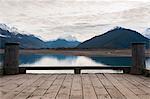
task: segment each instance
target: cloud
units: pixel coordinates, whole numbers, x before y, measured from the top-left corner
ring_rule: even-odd
[[[135,29],[140,32],[142,32],[147,28],[150,26],[150,20],[149,22],[150,12],[150,2],[147,0],[36,0],[36,2],[33,0],[0,0],[0,23],[5,23],[11,26],[13,26],[19,28],[19,30],[25,31],[28,33],[32,33],[35,35],[39,36],[44,40],[51,40],[59,38],[61,36],[66,35],[70,35],[76,38],[80,41],[83,41],[92,37],[92,36],[99,35],[116,26],[123,26],[127,28]]]
[[[67,41],[76,41],[77,40],[75,36],[69,35],[62,35],[58,38],[69,40]]]

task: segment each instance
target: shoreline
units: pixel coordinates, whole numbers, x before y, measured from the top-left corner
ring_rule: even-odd
[[[81,56],[103,56],[118,57],[131,57],[132,55],[131,49],[21,49],[19,50],[21,54],[59,54],[66,55]],[[146,51],[146,57],[150,57],[150,49],[149,49],[147,50]],[[0,54],[3,54],[4,53],[4,49],[0,49]]]

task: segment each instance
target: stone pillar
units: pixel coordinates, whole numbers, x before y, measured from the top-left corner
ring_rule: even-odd
[[[11,74],[9,75],[14,74],[18,74],[19,72],[19,43],[6,43],[5,46],[4,63],[4,74],[8,75]]]
[[[142,74],[143,70],[146,68],[145,61],[145,48],[144,43],[133,43],[132,46],[132,56],[133,64],[131,68],[131,72],[129,73],[134,74]]]

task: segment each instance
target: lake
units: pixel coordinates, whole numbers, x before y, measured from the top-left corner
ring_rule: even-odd
[[[47,66],[132,66],[132,61],[131,57],[112,57],[96,56],[89,57],[83,56],[71,56],[56,54],[21,54],[19,59],[20,65],[19,64],[20,68],[22,66],[44,66],[42,67]],[[146,68],[150,68],[150,58],[146,58]],[[0,53],[0,63],[2,66],[3,57],[2,53],[1,55]]]

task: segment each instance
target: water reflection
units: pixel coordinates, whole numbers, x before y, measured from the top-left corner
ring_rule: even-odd
[[[28,54],[24,55],[26,54],[21,54],[20,57],[20,66],[130,66],[132,65],[132,61],[131,57],[108,57],[94,56],[90,57],[82,56],[71,56],[56,54]],[[150,58],[147,58],[146,60],[146,64],[147,68],[150,68]],[[0,58],[0,64],[2,64],[3,56],[1,53]]]
[[[132,66],[132,61],[131,57],[110,57],[94,56],[90,57],[82,56],[71,56],[56,54],[35,54],[23,55],[24,54],[20,55],[20,66]],[[150,58],[146,58],[146,64],[147,68],[150,68]]]
[[[131,57],[90,57],[92,60],[98,63],[102,63],[106,65],[113,66],[131,66],[132,65],[132,61]]]
[[[59,61],[67,59],[71,59],[72,60],[76,58],[78,56],[71,56],[59,55],[55,54],[55,55],[50,54],[52,55],[44,54],[21,54],[20,57],[20,64],[32,64],[45,59],[48,58],[49,60],[53,59],[57,59]],[[48,64],[46,62],[45,61],[44,65]]]
[[[62,55],[48,55],[50,56],[46,55],[48,56],[43,56],[39,59],[37,59],[39,60],[35,62],[28,64],[30,63],[21,63],[20,66],[106,66],[106,65],[99,62],[99,63],[96,62],[91,59],[91,58],[83,56],[67,56],[63,57],[65,56],[62,57]]]
[[[150,69],[150,58],[147,58],[146,61],[146,68]]]

